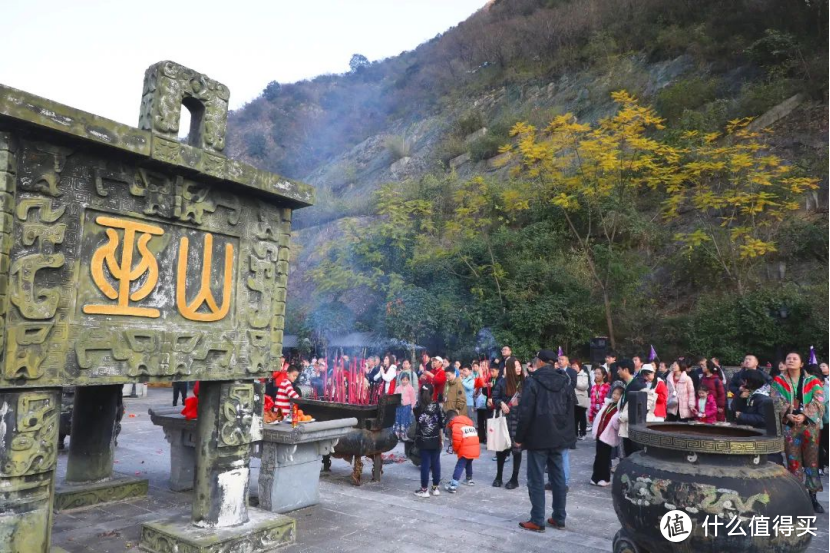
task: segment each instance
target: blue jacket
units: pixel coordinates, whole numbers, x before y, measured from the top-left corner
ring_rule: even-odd
[[[475,376],[471,374],[469,377],[462,379],[462,385],[464,389],[466,397],[466,402],[467,406],[472,406],[474,403],[473,397],[475,389]],[[469,408],[467,412],[471,412]]]

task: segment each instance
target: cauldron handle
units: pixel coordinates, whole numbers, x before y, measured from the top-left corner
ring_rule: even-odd
[[[777,437],[782,436],[781,417],[775,407],[775,401],[769,401],[762,406],[766,432],[768,436],[775,436]]]
[[[647,408],[648,394],[645,390],[627,393],[627,404],[629,411],[629,426],[634,425],[645,425],[647,414]]]

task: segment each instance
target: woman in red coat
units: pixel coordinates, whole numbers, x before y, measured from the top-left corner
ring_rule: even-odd
[[[593,423],[595,417],[604,405],[606,397],[608,394],[610,387],[607,374],[604,367],[600,366],[594,369],[594,382],[590,392],[590,398],[591,404],[588,416],[589,422]]]
[[[726,393],[720,372],[711,360],[706,360],[706,364],[702,368],[703,375],[701,379],[701,386],[706,385],[714,397],[717,408],[716,418],[717,422],[722,422],[726,420]]]
[[[640,373],[647,384],[646,390],[653,390],[656,396],[653,411],[650,411],[647,419],[653,422],[664,421],[667,415],[667,411],[668,389],[666,384],[662,379],[656,378],[654,368],[652,364],[646,364],[641,367]]]

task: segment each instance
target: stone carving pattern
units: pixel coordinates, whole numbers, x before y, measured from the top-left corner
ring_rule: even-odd
[[[146,496],[148,492],[148,480],[126,482],[117,486],[112,486],[97,488],[89,488],[75,492],[63,492],[55,497],[54,509],[58,511],[80,508],[138,497]]]
[[[643,431],[632,427],[629,431],[631,439],[641,445],[681,451],[691,451],[703,453],[738,455],[765,455],[779,452],[783,450],[783,438],[763,437],[756,440],[748,439],[717,439],[697,438],[666,434],[650,431]]]
[[[66,206],[55,206],[53,198],[61,195],[60,187],[62,174],[72,150],[35,143],[25,145],[24,156],[37,161],[20,181],[22,188],[43,194],[47,197],[21,197],[14,212],[20,228],[20,241],[26,250],[35,252],[20,256],[11,262],[9,300],[17,309],[14,317],[23,319],[8,330],[9,341],[4,366],[4,376],[8,379],[36,380],[44,375],[44,363],[51,355],[53,363],[59,362],[61,351],[49,351],[47,340],[54,331],[63,336],[66,332],[65,324],[58,321],[58,310],[64,302],[65,291],[59,286],[49,287],[39,284],[45,271],[62,269],[66,262],[64,253],[55,251],[56,247],[63,244],[68,225],[61,221],[65,216]]]
[[[205,546],[197,546],[163,533],[150,526],[142,527],[141,544],[142,548],[152,553],[247,553],[259,551],[271,551],[281,546],[293,543],[296,538],[295,521],[289,523],[253,532],[228,541]]]
[[[76,341],[75,349],[80,369],[89,369],[99,366],[103,361],[102,356],[108,353],[112,360],[124,364],[127,369],[126,374],[131,377],[144,376],[189,376],[214,372],[218,376],[234,366],[238,347],[231,333],[223,333],[219,339],[206,332],[180,332],[149,330],[117,330],[99,329],[85,333]]]
[[[223,192],[214,187],[200,184],[179,175],[174,178],[145,168],[139,168],[132,174],[127,173],[123,166],[114,170],[96,166],[92,168],[96,192],[101,197],[109,197],[109,185],[120,183],[127,186],[131,196],[144,199],[144,207],[142,211],[145,215],[155,216],[203,225],[205,213],[213,213],[220,207],[228,210],[228,222],[232,225],[238,225],[241,207],[239,199],[235,195]]]
[[[9,267],[9,259],[12,242],[13,200],[16,189],[17,170],[16,157],[16,148],[10,133],[0,132],[0,196],[2,200],[0,204],[0,274],[5,273]],[[6,310],[8,289],[8,280],[0,278],[0,361],[5,351]]]
[[[239,447],[252,443],[251,426],[253,422],[254,396],[253,383],[229,383],[222,385],[220,396],[220,422],[217,447]]]
[[[21,175],[20,180],[20,188],[25,191],[38,192],[51,197],[57,197],[62,195],[60,188],[61,179],[68,157],[73,153],[70,149],[43,143],[31,143],[26,154],[33,159],[35,169],[31,174]]]
[[[260,508],[267,510],[271,510],[273,505],[271,493],[273,488],[274,475],[278,465],[277,458],[277,448],[275,443],[263,442],[260,460],[260,473],[258,481],[259,501]]]
[[[264,329],[265,305],[269,307],[268,324],[270,351],[258,350],[252,353],[252,367],[262,363],[273,363],[277,361],[282,352],[282,348],[288,267],[290,255],[289,243],[290,239],[290,209],[272,209],[261,207],[258,214],[253,236],[260,241],[253,246],[253,254],[250,261],[250,270],[257,275],[247,283],[251,290],[259,292],[259,288],[266,287],[269,292],[258,294],[254,299],[261,300],[258,305],[251,307],[251,326]]]
[[[208,151],[220,153],[224,150],[227,122],[229,91],[226,86],[204,75],[169,61],[165,61],[152,65],[145,73],[139,128],[152,131],[175,141],[178,134],[180,121],[180,108],[183,102],[198,102],[203,106],[201,142],[196,146]]]
[[[620,479],[622,496],[629,502],[637,506],[665,506],[670,498],[673,504],[679,498],[683,498],[684,504],[704,514],[715,515],[728,520],[733,516],[748,518],[763,511],[764,507],[770,503],[770,496],[766,493],[758,493],[744,498],[736,491],[705,484],[676,484],[669,480],[639,476],[633,479],[627,474],[623,474]]]
[[[0,452],[0,478],[27,476],[52,471],[55,467],[57,451],[57,436],[60,412],[57,392],[36,392],[32,391],[5,395],[0,403],[0,421],[4,420],[15,423],[8,436],[0,436],[0,443],[4,447]],[[12,408],[8,403],[16,398],[16,405]]]

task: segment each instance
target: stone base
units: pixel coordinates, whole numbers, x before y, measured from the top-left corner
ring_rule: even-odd
[[[279,547],[294,543],[296,538],[296,524],[294,519],[257,509],[249,509],[249,522],[243,525],[226,528],[200,528],[192,524],[190,515],[182,515],[168,520],[143,524],[140,542],[141,549],[151,553],[172,553],[185,550],[189,553],[212,553],[218,551],[240,551],[259,553],[272,551]]]
[[[74,509],[80,509],[102,504],[146,497],[148,492],[148,480],[124,475],[118,475],[109,480],[93,483],[70,483],[64,482],[58,485],[55,493],[54,510],[58,512]]]

